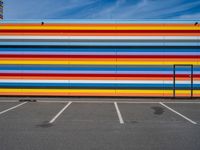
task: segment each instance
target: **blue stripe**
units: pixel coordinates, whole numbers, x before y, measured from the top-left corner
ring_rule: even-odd
[[[48,65],[49,66],[45,65],[0,65],[0,70],[11,70],[15,71],[19,70],[20,71],[25,70],[29,71],[30,70],[43,71],[47,70],[48,71],[145,71],[164,71],[169,72],[173,71],[173,66],[164,66],[160,67],[156,66],[157,67],[146,66],[148,67],[143,66],[137,67],[139,66],[109,66],[105,67],[95,66],[79,66],[73,65],[75,66],[70,66]],[[184,67],[178,67],[177,66],[176,71],[180,71],[182,72],[186,71],[190,71],[190,68]],[[195,66],[194,69],[195,72],[199,72],[200,70],[200,66]]]
[[[159,89],[171,88],[171,89],[173,88],[173,84],[127,84],[109,83],[0,83],[0,87],[28,87],[26,86],[31,87],[69,87],[73,88],[80,87],[91,88],[95,87],[108,88],[114,88],[112,89],[119,88],[161,88]],[[176,88],[189,89],[191,88],[191,85],[189,84],[175,84]],[[199,88],[200,88],[200,84],[194,84],[193,87],[194,89]]]

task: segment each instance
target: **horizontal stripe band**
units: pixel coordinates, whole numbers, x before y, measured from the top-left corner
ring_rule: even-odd
[[[140,62],[144,65],[148,62],[153,63],[152,65],[155,63],[161,63],[165,64],[165,62],[169,61],[168,63],[174,62],[173,64],[177,64],[181,62],[185,64],[194,64],[196,63],[197,66],[199,61],[197,57],[196,59],[190,58],[150,58],[25,58],[21,57],[17,58],[11,57],[12,58],[7,57],[5,58],[0,57],[0,62],[3,64],[5,64],[5,62],[10,61],[16,62],[17,65],[21,60],[21,63],[27,62],[27,64],[32,63],[38,64],[38,62],[41,62],[41,64],[46,64],[55,62],[55,64],[77,64],[82,61],[83,63],[81,64],[89,65],[89,63],[97,64],[101,64],[101,62],[103,66],[106,62],[108,64],[106,65],[124,64],[128,63],[133,64]],[[7,63],[10,64],[11,62]]]
[[[60,47],[69,46],[82,46],[80,47],[89,46],[113,46],[117,47],[119,46],[124,47],[139,46],[143,45],[144,46],[162,46],[164,45],[165,47],[172,46],[198,46],[198,42],[193,41],[189,42],[1,42],[0,40],[0,45],[1,47],[6,46],[21,46],[19,47],[26,46],[49,46],[47,47],[54,46]]]
[[[68,70],[64,71],[50,70],[48,71],[47,69],[46,71],[40,70],[20,70],[20,67],[19,70],[1,70],[0,68],[0,74],[3,73],[22,73],[20,72],[27,73],[33,73],[33,74],[37,73],[46,74],[44,73],[49,74],[116,74],[114,73],[121,74],[160,74],[161,72],[161,71],[118,71],[120,70],[114,71],[98,71],[94,70],[88,71],[89,70],[83,71],[84,70],[80,71],[66,71]],[[191,73],[191,69],[190,71],[177,71],[176,69],[176,73],[181,74],[189,74]],[[173,72],[173,70],[169,71],[162,71],[162,75],[163,74],[172,74]],[[193,71],[193,74],[200,74],[200,71]]]
[[[96,39],[97,40],[161,40],[159,39],[166,40],[200,40],[199,37],[195,36],[162,36],[150,36],[152,37],[146,36],[71,36],[73,37],[67,36],[0,36],[0,40],[10,40],[14,39],[25,40],[25,39],[34,40],[38,39],[41,40],[69,40],[67,39],[76,40],[82,40],[80,39],[92,40]]]
[[[84,77],[82,76],[91,77],[173,77],[173,74],[31,74],[25,73],[27,74],[23,73],[0,73],[0,76],[22,76],[20,77],[27,76],[37,76],[41,77],[42,76],[46,77],[49,76],[66,77]],[[177,74],[176,77],[181,77],[183,78],[190,77],[190,74]],[[200,77],[200,74],[194,74],[193,77]]]
[[[28,32],[6,32],[8,33],[4,32],[0,32],[0,36],[21,36],[23,34],[25,36],[150,36],[148,37],[155,36],[166,36],[164,37],[171,36],[200,36],[200,33],[196,32],[198,33],[181,33],[183,32],[177,33],[144,33],[146,32],[142,33],[91,33],[93,32],[89,33],[64,33],[60,32],[50,33],[46,33],[30,32],[32,33]]]
[[[176,64],[183,65],[187,64],[194,65],[199,65],[199,61],[195,60],[191,61],[162,61],[164,60],[156,61],[137,61],[103,61],[69,61],[69,62],[65,60],[61,61],[48,61],[36,60],[38,61],[30,60],[12,60],[2,60],[1,58],[0,63],[1,64],[16,64],[20,65],[32,64],[36,64],[40,65],[45,64],[49,64],[65,65],[69,64],[78,65],[172,65]]]
[[[65,40],[61,39],[1,39],[0,41],[3,42],[22,42],[20,41],[27,42],[103,42],[107,43],[112,42],[120,42],[124,43],[131,42],[141,42],[139,43],[148,42],[170,42],[174,43],[179,42],[187,42],[189,43],[194,42],[192,43],[196,42],[200,42],[200,39],[156,39],[158,40],[150,39],[142,39],[144,40],[138,39],[134,39],[136,40],[131,39],[127,40],[121,39],[101,39],[103,40],[95,39],[63,39]]]
[[[129,89],[129,90],[133,89],[132,90],[136,89],[134,90],[161,90],[159,89],[168,90],[172,90],[173,88],[173,86],[167,87],[168,86],[152,87],[137,87],[121,86],[113,86],[109,87],[105,86],[101,87],[101,86],[72,86],[74,85],[68,86],[55,86],[57,85],[51,86],[46,86],[48,85],[44,86],[34,86],[34,84],[30,86],[26,85],[22,85],[21,84],[17,85],[4,85],[0,86],[0,88],[5,88],[10,89],[8,88],[15,89],[45,89],[43,88],[48,89],[78,89],[105,89],[110,90],[108,89],[115,90],[119,89],[124,90]],[[176,87],[176,90],[191,90],[191,86],[188,85],[188,87],[184,86],[185,87]],[[193,85],[193,90],[199,90],[200,88],[200,87],[194,87]]]
[[[37,54],[44,53],[48,53],[52,55],[53,54],[59,53],[71,55],[80,55],[78,54],[87,55],[91,55],[98,54],[98,55],[103,53],[105,55],[123,55],[121,54],[135,55],[140,54],[145,55],[155,55],[153,54],[160,55],[166,55],[169,53],[173,54],[174,55],[182,55],[182,53],[189,54],[187,55],[194,54],[199,54],[200,52],[200,47],[196,48],[171,48],[170,47],[154,48],[149,47],[143,48],[142,47],[140,48],[135,47],[129,48],[118,47],[114,48],[106,48],[99,46],[99,48],[87,47],[78,48],[74,47],[68,48],[67,46],[64,48],[55,47],[53,46],[48,48],[42,47],[35,47],[34,44],[32,48],[21,46],[21,48],[19,48],[19,46],[14,47],[16,48],[9,48],[5,46],[1,46],[0,49],[0,53],[10,53],[10,54],[18,52],[18,53],[25,54],[30,52],[31,53],[39,53]]]
[[[77,92],[75,91],[92,93],[95,92],[106,92],[104,93],[111,92],[115,92],[115,90],[114,89],[110,90],[106,90],[102,89],[103,90],[93,89],[44,89],[46,88],[42,89],[14,89],[0,88],[0,92],[4,92],[8,91],[6,92],[12,91],[21,92],[25,91],[24,92],[28,91],[27,92],[35,91],[40,92]],[[168,93],[168,92],[170,93],[174,90],[163,90],[165,91],[161,90],[121,90],[119,89],[116,91],[121,92],[130,92],[145,93],[143,92],[150,93],[161,93],[165,92]],[[188,90],[183,90],[180,92],[188,92]]]
[[[37,54],[33,54],[29,55],[25,54],[0,54],[0,58],[66,58],[64,59],[71,58],[156,58],[160,59],[177,58],[188,58],[195,59],[200,58],[200,55],[191,55],[187,56],[183,55],[117,55],[119,54],[115,55],[57,55],[53,54],[55,55],[51,55],[45,54],[47,55]]]
[[[171,50],[175,51],[176,49],[179,50],[186,50],[186,51],[190,49],[191,50],[198,50],[200,49],[200,45],[192,46],[187,45],[185,46],[171,46],[167,45],[155,46],[146,46],[142,45],[134,46],[102,46],[104,45],[97,46],[85,45],[81,46],[77,45],[67,45],[63,46],[59,45],[60,46],[52,45],[0,45],[0,48],[9,48],[20,49],[25,48],[32,49],[36,50],[36,48],[40,48],[44,49],[45,48],[49,50],[55,50],[56,47],[56,50],[60,50],[63,49],[64,51],[72,49],[74,50],[75,49],[81,50],[90,49],[92,50],[96,49],[104,51],[105,48],[107,52],[108,50],[108,49],[113,51],[113,50],[117,51],[118,50],[128,50],[133,49],[144,50],[144,49],[148,50],[148,49],[152,50],[156,50],[160,51],[164,50],[166,52],[165,50]]]
[[[125,89],[121,90],[119,89],[117,90],[109,89],[103,90],[105,89],[97,89],[99,90],[93,89],[16,89],[0,88],[0,95],[35,95],[58,96],[70,96],[68,95],[81,96],[173,96],[173,90],[129,90]],[[181,94],[184,96],[190,96],[191,92],[191,90],[178,90],[177,89],[176,94],[180,95]],[[200,90],[193,90],[193,95],[196,96],[200,96]],[[101,94],[104,93],[104,95]]]
[[[110,71],[118,72],[119,73],[124,71],[125,72],[135,72],[133,73],[140,72],[150,72],[148,71],[155,72],[159,72],[161,71],[165,73],[166,72],[172,72],[173,70],[173,66],[169,65],[170,66],[164,65],[166,66],[160,65],[147,65],[149,66],[141,65],[125,65],[121,66],[111,65],[96,65],[98,66],[90,65],[69,65],[71,64],[65,65],[23,65],[23,66],[13,64],[15,65],[0,65],[0,70],[3,71],[26,71],[68,71]],[[187,71],[191,70],[191,68],[186,66],[187,67],[176,67],[176,71],[184,72]],[[200,65],[196,66],[193,66],[193,69],[194,73],[199,72],[200,70]]]
[[[0,83],[39,83],[37,84],[42,83],[70,83],[68,84],[75,83],[99,83],[104,84],[108,83],[117,84],[171,84],[175,81],[169,80],[152,80],[150,81],[146,80],[148,81],[140,80],[23,80],[25,79],[17,80],[4,80],[0,79]],[[185,81],[178,81],[178,84],[191,84],[191,81],[187,80],[183,80]],[[195,81],[194,84],[200,84],[200,81]]]
[[[47,24],[43,25],[39,24],[16,24],[2,24],[0,28],[2,30],[43,30],[197,30],[198,28],[198,27],[193,25],[193,24],[186,25],[182,24],[179,25],[175,24],[165,24],[167,25],[159,24],[118,24]]]
[[[37,29],[33,30],[32,28],[32,30],[28,30],[24,29],[25,30],[11,29],[1,29],[0,33],[30,33],[32,32],[37,33],[58,33],[56,32],[65,33],[200,33],[200,31],[198,29],[194,30],[115,30],[117,29],[113,30],[51,30],[45,29],[47,30],[43,29],[39,30]]]

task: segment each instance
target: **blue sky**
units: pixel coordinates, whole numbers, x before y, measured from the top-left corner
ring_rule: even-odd
[[[4,18],[7,19],[200,19],[200,0],[4,0]]]

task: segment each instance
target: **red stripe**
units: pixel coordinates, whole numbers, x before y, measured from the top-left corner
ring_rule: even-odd
[[[25,76],[34,77],[32,76],[37,77],[37,76],[40,77],[84,77],[82,76],[87,77],[173,77],[173,74],[51,74],[43,73],[45,74],[37,73],[33,74],[35,73],[0,73],[0,76],[18,76],[22,77]],[[190,77],[190,75],[188,74],[177,74],[176,77]],[[200,74],[194,74],[193,77],[200,77]]]
[[[199,33],[200,31],[198,30],[41,30],[43,29],[39,30],[14,30],[11,29],[7,30],[0,30],[0,33],[7,33],[5,32],[14,33],[33,33],[31,32],[36,33]]]
[[[41,54],[42,55],[38,54],[0,54],[0,58],[195,58],[193,59],[198,58],[200,57],[199,55],[52,55],[46,54],[48,55],[44,54],[45,55]]]

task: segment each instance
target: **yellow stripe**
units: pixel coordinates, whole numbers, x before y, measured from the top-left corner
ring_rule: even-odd
[[[199,30],[199,27],[195,26],[124,26],[126,27],[122,26],[0,26],[0,29],[9,30],[9,29],[16,30],[39,30],[37,29],[46,30],[117,30],[115,29],[120,30]]]
[[[191,90],[176,90],[175,93],[177,95],[182,94],[186,94],[190,95],[191,94]]]
[[[121,89],[116,89],[118,90],[112,89],[12,89],[0,88],[0,92],[23,92],[21,91],[26,92],[56,92],[54,93],[59,92],[89,92],[94,93],[103,92],[108,93],[116,91],[118,93],[144,93],[144,92],[148,94],[149,93],[158,93],[163,94],[161,93],[168,94],[172,94],[173,92],[173,90],[144,90],[130,89],[132,90],[126,89],[127,90]],[[191,92],[190,90],[177,90],[178,94],[187,94]],[[199,94],[200,90],[193,90],[194,95],[195,94]]]
[[[99,93],[97,92],[103,93],[101,92],[105,93],[109,93],[113,91],[113,92],[116,91],[122,93],[126,92],[131,93],[129,92],[138,93],[163,93],[163,90],[122,90],[118,89],[120,90],[110,89],[12,89],[0,88],[0,92],[23,92],[21,91],[26,92],[56,92],[54,93],[59,92],[84,92]],[[165,91],[169,91],[171,90],[167,90]]]
[[[116,89],[118,90],[112,89],[12,89],[0,88],[0,92],[23,92],[21,91],[26,92],[92,92],[90,93],[95,92],[95,93],[98,92],[106,92],[104,93],[114,91],[121,93],[132,93],[130,92],[137,93],[162,93],[164,92],[166,94],[172,94],[173,90],[144,90],[130,89],[132,90],[126,89],[127,90],[121,89]],[[178,90],[175,92],[178,92],[180,94],[190,93],[190,90]],[[195,90],[192,92],[199,92],[200,90]]]
[[[130,93],[135,94],[144,94],[145,92],[145,95],[140,95],[142,96],[146,96],[150,95],[152,96],[153,94],[163,96],[173,96],[173,90],[122,90],[106,89],[10,89],[0,88],[0,93],[4,94],[9,93],[18,93],[20,96],[20,92],[22,95],[27,93],[28,94],[30,93],[35,94],[33,93],[39,94],[43,94],[44,92],[45,96],[47,93],[51,93],[51,95],[55,94],[57,95],[61,94],[66,93],[66,95],[70,93],[70,94],[83,93],[81,94],[87,93],[87,96],[90,92],[92,94],[90,95],[97,94],[104,95],[111,94],[114,96],[118,94],[130,95]],[[177,96],[186,95],[190,96],[190,91],[186,90],[180,90],[179,92],[178,90]],[[200,90],[193,90],[194,97],[195,96],[200,96]],[[105,94],[102,94],[103,93]]]
[[[68,61],[70,62],[66,61],[16,61],[0,60],[0,64],[32,64],[53,64],[60,65],[64,64],[81,65],[168,65],[181,64],[185,64],[198,65],[198,62],[194,61],[193,62],[189,61],[169,61],[165,62],[161,61],[157,62],[151,61],[152,62],[136,61],[131,62],[123,61],[117,61],[119,62],[111,61]]]
[[[200,97],[200,90],[193,90],[193,94],[195,95],[199,95]]]

